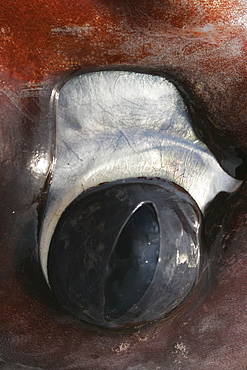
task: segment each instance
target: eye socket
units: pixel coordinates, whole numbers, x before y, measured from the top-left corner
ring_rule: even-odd
[[[223,171],[206,146],[197,139],[194,133],[186,107],[176,88],[163,77],[140,73],[117,71],[86,74],[74,77],[55,93],[56,149],[56,163],[43,217],[39,251],[41,267],[48,284],[66,309],[80,319],[103,326],[112,327],[135,324],[160,318],[182,303],[196,283],[200,266],[200,253],[199,232],[201,220],[200,213],[219,191],[233,191],[241,184]],[[153,241],[151,265],[145,269],[141,256],[143,251],[149,253],[140,237],[155,224],[158,231],[153,240],[160,239],[160,244]],[[119,254],[125,256],[122,244],[125,236],[131,230],[138,238],[127,243],[126,254],[129,258],[131,268],[127,269],[127,257],[119,258]],[[145,227],[137,226],[142,214],[145,214]],[[135,281],[128,287],[131,278]],[[123,208],[125,202],[130,206]]]

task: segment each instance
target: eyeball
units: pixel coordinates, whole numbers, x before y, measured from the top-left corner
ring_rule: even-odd
[[[61,217],[52,238],[48,256],[48,276],[50,286],[65,308],[80,319],[103,326],[114,327],[128,323],[135,323],[148,321],[161,317],[184,300],[194,285],[199,273],[200,248],[199,231],[201,218],[199,210],[192,198],[181,189],[173,184],[166,181],[134,179],[128,182],[123,181],[99,186],[83,193],[70,204]]]
[[[148,74],[122,71],[103,71],[78,75],[70,79],[55,93],[54,106],[56,126],[56,160],[40,232],[39,254],[40,262],[47,283],[58,299],[64,309],[83,321],[109,328],[136,325],[164,317],[184,302],[196,284],[200,275],[201,259],[200,230],[202,215],[207,204],[221,191],[233,191],[240,185],[240,181],[234,179],[224,172],[205,145],[196,138],[185,104],[175,86],[163,77]]]

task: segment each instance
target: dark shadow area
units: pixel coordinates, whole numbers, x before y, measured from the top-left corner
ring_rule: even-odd
[[[38,259],[38,249],[35,232],[37,234],[37,220],[33,219],[28,222],[23,232],[20,236],[20,239],[13,256],[12,262],[16,277],[18,280],[24,292],[29,296],[56,310],[61,310],[61,308],[54,295],[53,295],[46,282],[40,267]]]

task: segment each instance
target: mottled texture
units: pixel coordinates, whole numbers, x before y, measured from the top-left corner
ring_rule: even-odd
[[[247,365],[247,298],[246,287],[247,193],[246,184],[234,197],[221,197],[211,207],[206,216],[205,248],[209,250],[208,261],[209,268],[192,300],[168,320],[127,332],[115,333],[105,332],[81,323],[61,312],[46,286],[35,263],[35,249],[37,245],[37,208],[46,182],[49,160],[39,172],[33,163],[43,162],[44,154],[53,155],[53,122],[49,116],[51,91],[56,83],[77,70],[109,68],[152,71],[160,74],[167,73],[191,103],[191,113],[195,112],[199,132],[223,163],[234,152],[244,159],[247,151],[246,106],[247,80],[246,65],[246,22],[247,12],[245,2],[226,0],[161,1],[87,0],[55,1],[5,0],[0,7],[1,60],[0,113],[0,157],[1,187],[0,258],[1,263],[0,278],[1,309],[0,339],[1,367],[8,369],[28,368],[45,369],[133,369],[246,369]]]
[[[200,238],[201,214],[195,202],[183,189],[171,182],[154,179],[132,179],[98,186],[84,192],[71,203],[60,219],[51,242],[48,259],[48,279],[52,289],[64,307],[77,317],[87,322],[110,328],[131,326],[148,322],[162,318],[185,300],[193,288],[199,277],[201,252]],[[137,283],[138,276],[133,277],[135,273],[143,275],[143,282],[147,283],[143,269],[148,267],[147,261],[141,262],[145,247],[145,240],[138,241],[137,228],[131,236],[128,232],[121,249],[128,255],[128,249],[135,244],[135,251],[139,256],[129,258],[124,276],[128,283],[121,282],[116,292],[110,295],[114,300],[114,294],[119,297],[123,288],[126,294],[121,307],[133,295],[136,300],[125,312],[114,320],[106,320],[105,315],[106,303],[106,274],[109,267],[109,258],[120,262],[115,271],[121,272],[121,265],[122,259],[112,256],[121,229],[130,217],[140,210],[140,204],[152,204],[157,213],[157,222],[160,226],[160,231],[156,237],[159,253],[155,274],[141,294],[140,290],[131,294],[131,291]],[[118,279],[111,279],[113,284]],[[136,267],[137,259],[140,265]],[[132,262],[134,268],[130,268]]]

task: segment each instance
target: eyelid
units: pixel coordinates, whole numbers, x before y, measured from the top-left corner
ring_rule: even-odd
[[[48,196],[40,238],[40,261],[47,283],[47,257],[52,234],[61,215],[67,206],[82,192],[101,183],[136,177],[160,177],[174,182],[181,186],[194,198],[202,212],[207,204],[221,191],[232,192],[242,183],[232,178],[222,170],[218,163],[205,145],[197,139],[194,133],[186,107],[180,95],[174,85],[162,77],[148,74],[122,71],[103,71],[79,75],[69,80],[55,96],[56,128],[56,161],[53,177]]]

